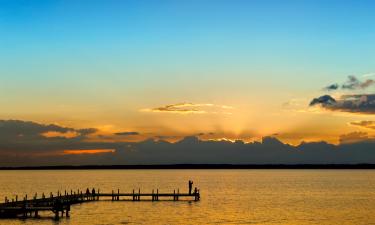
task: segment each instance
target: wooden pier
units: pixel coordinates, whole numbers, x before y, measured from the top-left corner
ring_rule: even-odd
[[[179,188],[170,193],[159,193],[158,189],[154,190],[150,193],[142,193],[140,189],[127,193],[122,193],[119,189],[110,193],[100,193],[99,189],[88,190],[84,191],[80,190],[73,191],[73,190],[63,192],[62,194],[59,190],[55,196],[51,192],[47,198],[43,193],[39,199],[36,193],[31,200],[27,195],[21,200],[19,200],[17,195],[12,199],[5,198],[5,202],[0,204],[0,218],[40,218],[40,212],[53,212],[52,216],[57,220],[64,216],[69,217],[70,215],[71,205],[87,202],[104,200],[109,201],[178,201],[182,200],[191,201],[200,201],[200,195],[199,191],[196,187],[193,193],[180,193]]]

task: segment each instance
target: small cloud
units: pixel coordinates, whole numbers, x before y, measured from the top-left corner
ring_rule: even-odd
[[[355,122],[350,122],[349,124],[353,126],[359,126],[359,127],[371,129],[375,129],[375,121],[357,121]]]
[[[323,90],[328,91],[336,90],[340,87],[339,86],[336,82],[335,84],[332,84],[324,88],[323,89]]]
[[[375,73],[365,73],[367,74],[363,74],[362,77],[371,77],[375,76]]]
[[[317,98],[314,98],[310,103],[309,105],[311,106],[320,105],[324,106],[328,105],[332,105],[336,103],[336,100],[332,97],[329,95],[324,95]]]
[[[138,132],[134,132],[130,131],[132,132],[120,132],[114,133],[114,135],[123,136],[131,136],[140,135],[140,133]]]
[[[148,109],[142,109],[139,111],[146,112],[168,113],[187,114],[197,114],[216,113],[231,114],[231,113],[225,110],[233,109],[233,107],[225,105],[217,105],[209,103],[197,103],[199,104],[191,103],[178,103],[176,104],[172,104],[154,108]],[[216,110],[212,110],[215,109],[216,107]]]

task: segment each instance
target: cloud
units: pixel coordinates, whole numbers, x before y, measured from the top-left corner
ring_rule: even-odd
[[[70,138],[58,137],[49,138],[39,134],[52,131],[59,132],[67,132],[74,131],[80,134],[80,129],[69,128],[53,125],[46,125],[24,121],[0,121],[0,166],[64,165],[91,165],[98,164],[102,165],[137,164],[182,164],[191,163],[264,164],[291,164],[342,163],[375,163],[375,155],[373,151],[375,140],[368,137],[367,133],[357,132],[347,134],[340,136],[340,145],[331,145],[324,142],[310,143],[304,143],[298,146],[291,146],[282,142],[274,137],[264,137],[261,142],[246,143],[240,142],[233,142],[226,140],[201,140],[194,136],[186,137],[179,141],[172,143],[164,141],[155,141],[151,139],[144,141],[133,143],[119,141],[111,142],[88,142],[79,136]],[[92,129],[85,129],[82,133],[87,134]]]
[[[330,105],[334,105],[336,102],[336,100],[332,97],[329,95],[324,95],[317,98],[314,98],[310,103],[309,105],[311,106],[320,105],[325,106]]]
[[[68,127],[64,127],[52,124],[48,125],[28,121],[14,120],[0,120],[0,154],[5,152],[15,154],[28,154],[45,153],[47,152],[52,153],[73,148],[79,149],[80,148],[91,148],[92,143],[87,143],[88,135],[96,132],[97,130],[93,128],[81,129],[77,129]]]
[[[364,89],[374,84],[374,80],[370,79],[366,80],[367,81],[362,82],[357,78],[356,77],[351,75],[352,76],[348,76],[348,78],[347,82],[342,85],[342,89],[348,89],[352,90],[359,89]]]
[[[335,111],[339,111],[355,113],[370,114],[375,114],[375,94],[359,94],[355,95],[342,95],[339,99],[335,99],[329,95],[325,95],[318,98],[314,98],[310,103],[310,106],[314,106],[319,105],[324,108],[330,110]]]
[[[332,84],[327,86],[322,89],[326,91],[331,91],[339,89],[341,87],[341,89],[346,90],[356,90],[365,89],[375,84],[375,81],[372,79],[368,79],[364,81],[360,81],[356,76],[350,75],[345,83],[344,83],[340,86],[338,83]],[[364,77],[366,77],[365,75]]]
[[[225,105],[217,105],[209,103],[179,103],[175,104],[172,104],[154,108],[148,109],[143,109],[140,111],[144,112],[148,112],[167,113],[188,114],[197,114],[216,113],[220,113],[229,114],[231,113],[227,111],[234,108],[233,107]]]
[[[139,132],[135,132],[132,131],[128,132],[120,132],[114,133],[114,135],[123,136],[133,136],[140,135],[140,133]]]
[[[354,143],[361,142],[369,140],[368,134],[365,132],[350,132],[352,133],[345,134],[340,136],[339,140],[340,144],[349,144]]]
[[[375,121],[358,121],[354,122],[350,122],[349,124],[355,126],[357,126],[370,129],[375,129]]]
[[[370,77],[375,76],[375,73],[365,73],[367,74],[363,74],[362,77]]]
[[[336,82],[335,84],[332,84],[324,88],[323,89],[323,90],[328,91],[336,90],[340,87],[339,86]]]
[[[192,164],[196,163],[235,164],[310,164],[333,163],[375,163],[374,145],[375,139],[369,136],[364,132],[355,132],[340,136],[340,145],[332,145],[324,142],[308,143],[304,142],[298,146],[292,146],[284,143],[274,137],[264,137],[261,142],[246,143],[239,141],[235,142],[223,139],[219,140],[202,140],[195,136],[186,137],[176,142],[158,141],[151,139],[134,143],[119,141],[106,142],[100,139],[94,142],[86,140],[82,134],[92,133],[93,129],[78,129],[53,125],[46,125],[25,121],[0,121],[0,166],[29,166],[52,165],[86,165],[155,164]],[[46,137],[40,134],[52,131],[57,132],[78,132],[79,136],[70,138],[62,137]],[[361,125],[370,123],[357,123]]]
[[[46,125],[33,122],[29,121],[13,120],[0,120],[0,139],[5,138],[25,138],[38,136],[38,138],[42,136],[48,138],[76,138],[85,136],[89,134],[94,133],[97,131],[95,128],[77,129],[66,127],[64,127],[52,124]]]

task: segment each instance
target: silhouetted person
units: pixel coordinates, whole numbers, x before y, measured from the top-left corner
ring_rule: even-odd
[[[89,188],[88,187],[86,190],[86,198],[88,201],[90,193]]]
[[[193,183],[193,181],[189,180],[189,195],[191,195]]]
[[[194,193],[195,194],[199,193],[198,192],[197,186],[196,188],[195,186]]]

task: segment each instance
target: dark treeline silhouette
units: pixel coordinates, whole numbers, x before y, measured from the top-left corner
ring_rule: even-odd
[[[0,166],[35,166],[58,165],[155,165],[182,164],[250,164],[254,165],[269,164],[375,164],[375,143],[372,141],[367,141],[349,144],[334,145],[323,142],[313,143],[303,143],[298,146],[292,146],[281,142],[277,139],[272,137],[265,137],[262,142],[246,143],[239,141],[233,143],[226,141],[204,141],[200,140],[196,137],[187,137],[177,143],[171,143],[164,141],[159,141],[149,140],[137,143],[98,143],[101,148],[112,148],[116,150],[114,153],[71,155],[21,156],[5,156],[0,158]],[[88,144],[96,146],[94,142]]]

